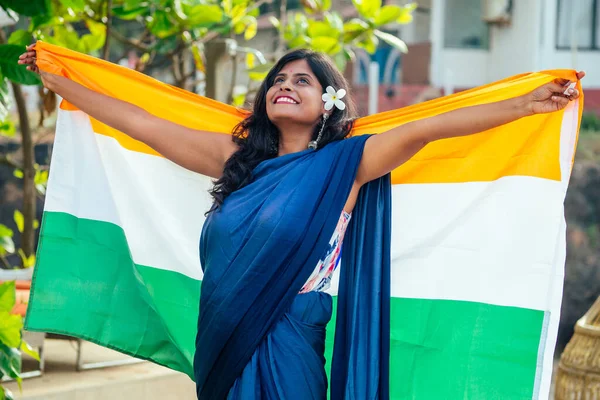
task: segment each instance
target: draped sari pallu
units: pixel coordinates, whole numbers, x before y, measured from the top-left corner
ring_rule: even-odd
[[[511,98],[525,93],[558,77],[575,80],[574,71],[549,71],[521,75],[422,104],[357,119],[352,138],[318,149],[264,161],[255,171],[252,183],[229,197],[220,212],[204,217],[211,204],[211,179],[176,166],[149,147],[85,115],[67,102],[61,102],[31,294],[25,329],[73,335],[182,372],[197,380],[201,398],[290,398],[324,398],[328,376],[331,399],[389,398],[394,399],[541,399],[549,395],[561,300],[566,245],[563,203],[571,170],[584,98],[579,98],[561,112],[528,117],[480,134],[433,142],[389,175],[363,187],[344,237],[341,267],[336,270],[327,293],[298,294],[330,238],[347,197],[366,138],[405,123],[463,107]],[[248,113],[164,84],[129,69],[45,43],[37,43],[38,64],[42,70],[66,76],[94,90],[130,102],[155,115],[191,128],[228,134]]]

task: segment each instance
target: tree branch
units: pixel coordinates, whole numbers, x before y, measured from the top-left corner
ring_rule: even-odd
[[[136,40],[130,39],[124,36],[117,31],[115,30],[111,30],[110,33],[111,36],[121,42],[135,48],[136,49],[144,52],[148,52],[150,50],[150,46],[145,44],[140,40]]]
[[[281,57],[285,48],[285,42],[284,35],[285,27],[287,23],[287,0],[281,0],[280,8],[279,12],[280,16],[280,21],[279,38],[276,51],[275,51],[277,59]]]
[[[105,43],[103,48],[103,52],[102,52],[104,60],[108,60],[110,52],[110,36],[112,29],[112,0],[106,0],[106,36]]]
[[[0,259],[7,269],[12,269],[12,267],[9,262],[7,258],[3,255],[0,255]]]

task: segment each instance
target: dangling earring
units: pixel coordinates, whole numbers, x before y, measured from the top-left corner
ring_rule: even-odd
[[[323,122],[316,140],[310,141],[308,144],[308,148],[314,150],[316,150],[318,146],[318,142],[320,141],[326,122],[329,116],[328,114],[323,114]]]

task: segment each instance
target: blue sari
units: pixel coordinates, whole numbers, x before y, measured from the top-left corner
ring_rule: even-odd
[[[200,243],[200,256],[204,271],[201,293],[194,370],[198,399],[324,399],[327,395],[327,380],[324,368],[324,351],[325,328],[332,315],[332,299],[328,294],[316,292],[298,294],[327,246],[352,187],[368,135],[364,135],[332,143],[317,151],[307,150],[264,161],[254,169],[252,182],[229,196],[219,211],[211,213],[204,225]],[[388,175],[366,185],[361,189],[344,242],[338,299],[335,341],[331,375],[331,399],[336,400],[347,399],[388,398],[389,352],[390,181]]]

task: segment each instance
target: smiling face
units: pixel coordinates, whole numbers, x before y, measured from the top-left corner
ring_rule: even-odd
[[[295,123],[312,126],[317,124],[324,112],[322,97],[323,89],[306,60],[301,59],[287,63],[275,77],[273,84],[268,90],[266,96],[266,108],[267,114],[272,123],[278,126],[282,123]]]

